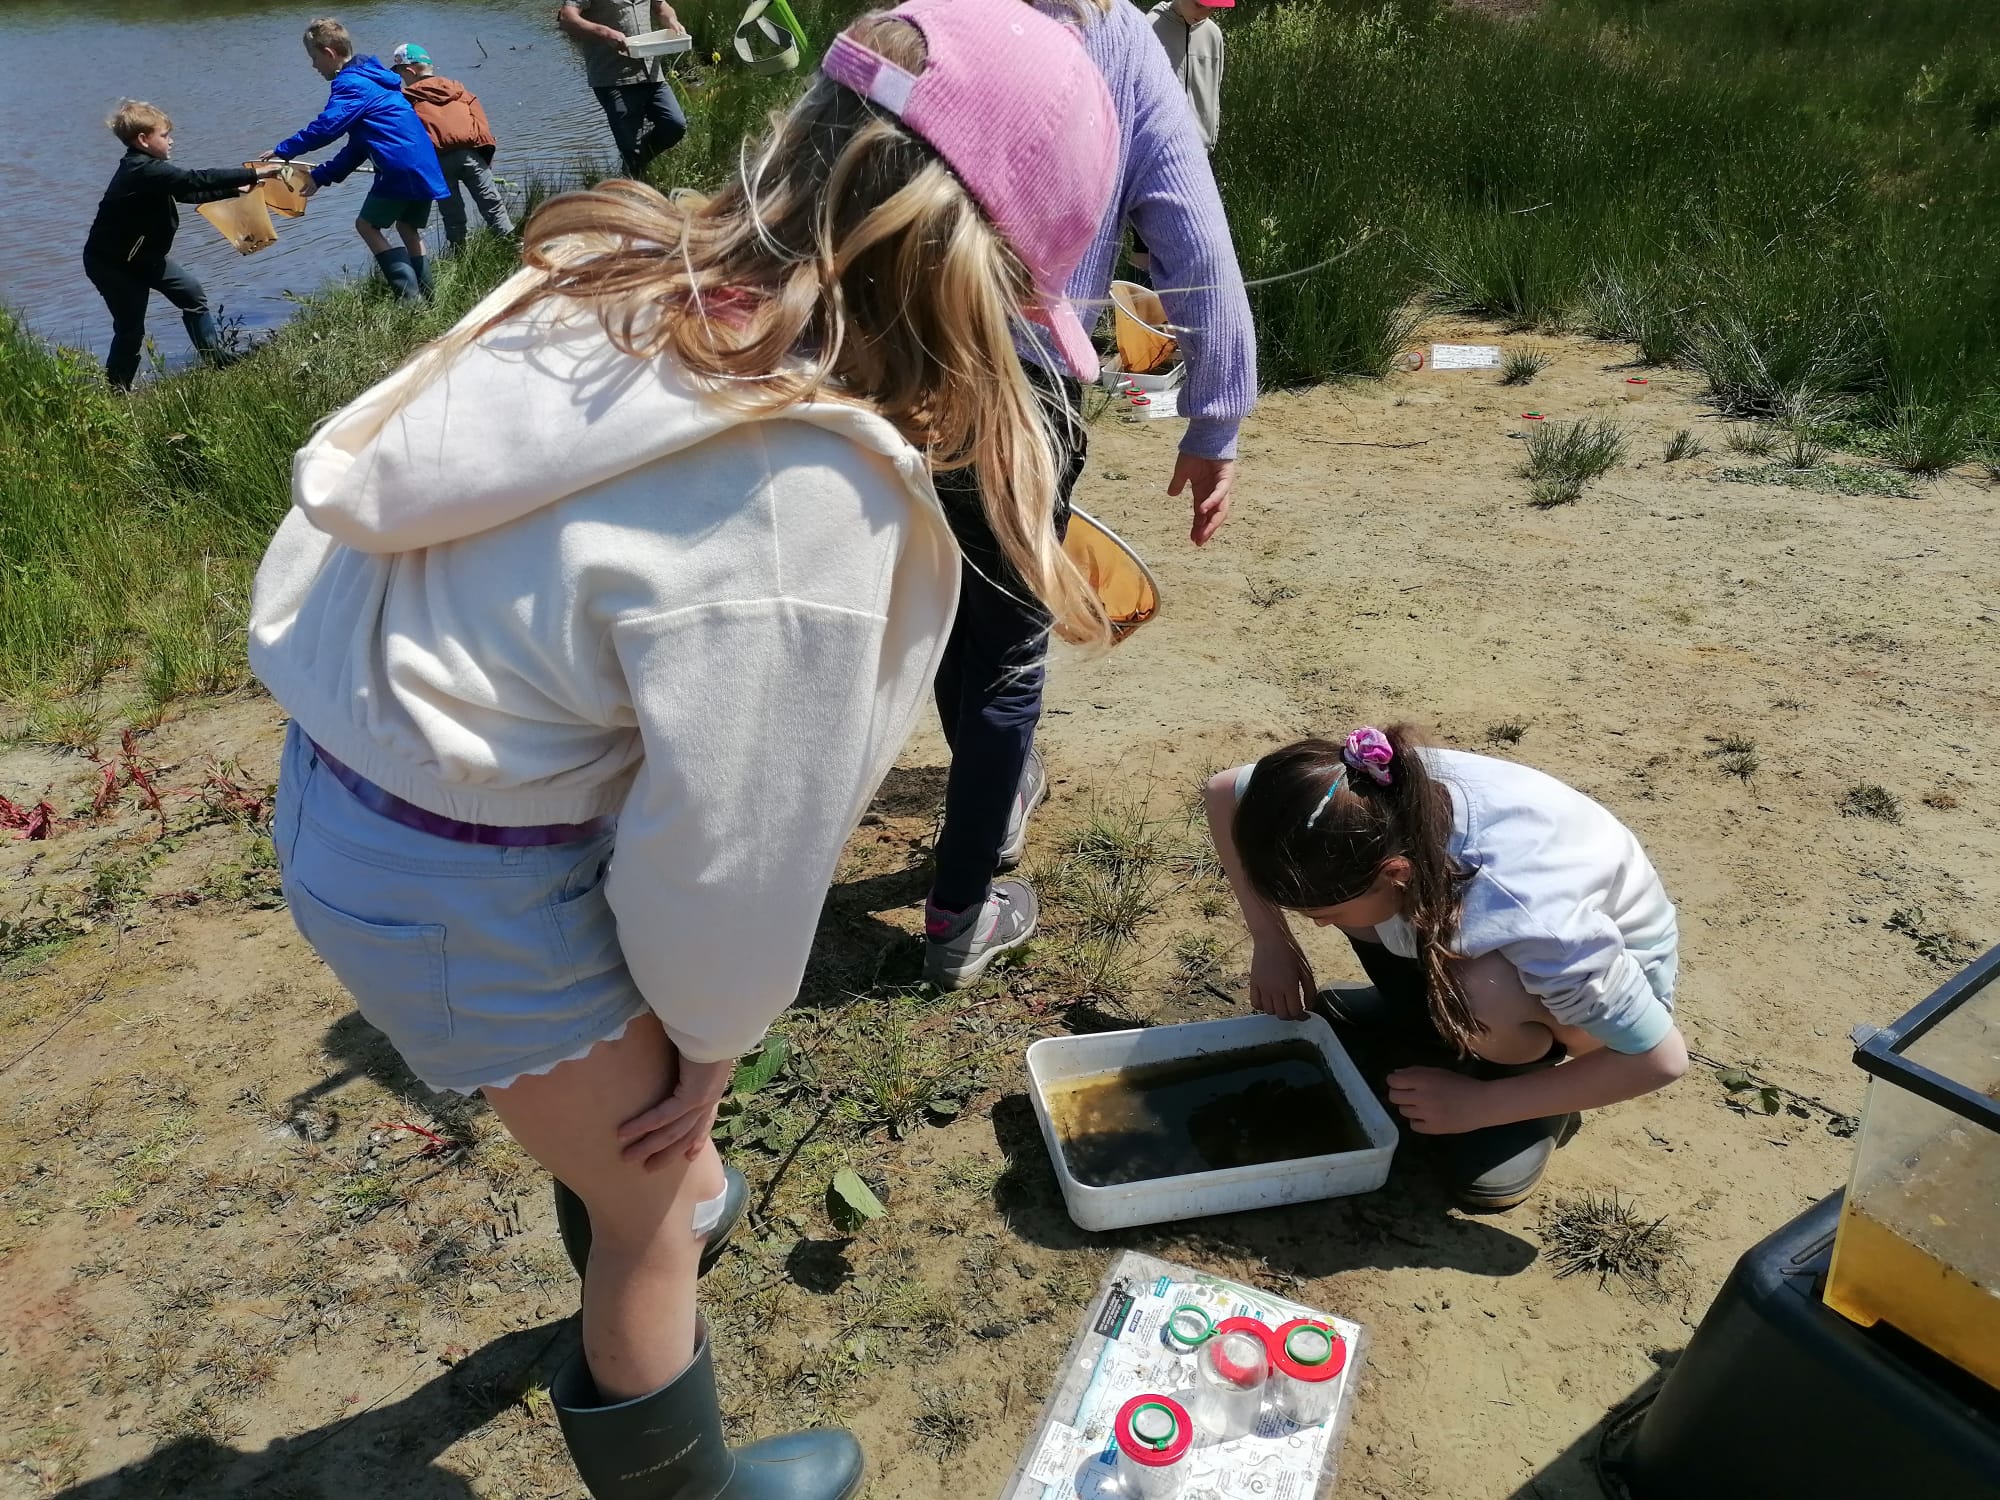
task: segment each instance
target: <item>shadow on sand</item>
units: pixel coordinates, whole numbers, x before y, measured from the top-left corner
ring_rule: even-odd
[[[394,1493],[398,1500],[475,1500],[475,1492],[464,1478],[433,1464],[438,1455],[512,1406],[531,1385],[546,1382],[576,1336],[574,1318],[505,1334],[447,1369],[436,1369],[423,1383],[385,1403],[294,1436],[281,1438],[259,1451],[244,1451],[207,1437],[182,1437],[110,1474],[62,1491],[54,1500],[184,1500],[188,1497],[256,1496],[258,1500],[352,1500],[365,1495]]]

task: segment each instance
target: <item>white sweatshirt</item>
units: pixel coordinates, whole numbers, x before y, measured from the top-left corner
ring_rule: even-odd
[[[1450,854],[1473,875],[1466,885],[1455,950],[1468,959],[1499,951],[1520,973],[1525,988],[1539,997],[1558,1022],[1581,1029],[1614,1051],[1635,1054],[1649,1051],[1670,1032],[1677,965],[1677,915],[1651,862],[1631,831],[1602,805],[1538,769],[1461,751],[1427,748],[1420,751],[1429,772],[1449,788],[1454,809]],[[1415,935],[1399,916],[1373,930],[1378,941],[1405,958],[1417,957]],[[1235,785],[1240,798],[1255,767],[1239,769]]]
[[[547,304],[479,341],[430,384],[400,371],[334,416],[295,457],[293,503],[258,572],[248,641],[253,669],[309,736],[366,778],[416,805],[458,820],[527,826],[619,816],[607,893],[636,986],[685,1056],[706,1063],[741,1054],[796,996],[820,909],[844,844],[923,706],[956,606],[960,562],[923,457],[878,415],[827,402],[752,419],[697,391],[664,362],[638,362],[612,349],[592,315]],[[522,284],[518,277],[470,316],[482,318]]]

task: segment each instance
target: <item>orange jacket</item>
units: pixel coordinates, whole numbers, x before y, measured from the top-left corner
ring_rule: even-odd
[[[433,75],[405,85],[403,92],[425,126],[436,149],[441,153],[457,149],[481,150],[489,158],[498,146],[487,117],[476,95],[455,81]]]

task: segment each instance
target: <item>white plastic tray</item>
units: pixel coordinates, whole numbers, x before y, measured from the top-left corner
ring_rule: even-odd
[[[690,34],[676,30],[660,30],[652,32],[630,35],[626,39],[625,50],[630,57],[639,58],[683,53],[692,49],[692,38]]]
[[[1369,1192],[1385,1183],[1397,1138],[1396,1129],[1328,1025],[1317,1015],[1295,1023],[1259,1013],[1223,1019],[1083,1036],[1045,1038],[1032,1044],[1026,1053],[1032,1101],[1070,1216],[1082,1229],[1101,1230],[1243,1211]],[[1366,1149],[1108,1186],[1087,1186],[1072,1175],[1048,1109],[1047,1092],[1054,1084],[1134,1066],[1245,1049],[1290,1040],[1305,1040],[1319,1051],[1370,1143]]]
[[[1128,383],[1135,389],[1148,393],[1176,389],[1183,383],[1185,371],[1183,361],[1177,360],[1165,370],[1147,374],[1129,374],[1123,370],[1117,355],[1113,354],[1100,361],[1100,383],[1107,389],[1115,391],[1121,384]]]

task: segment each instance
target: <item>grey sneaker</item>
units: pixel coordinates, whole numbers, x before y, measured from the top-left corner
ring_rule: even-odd
[[[1032,889],[1023,881],[1011,879],[994,882],[985,904],[952,917],[927,906],[924,980],[941,991],[951,991],[977,981],[997,957],[1026,943],[1036,931],[1039,905]]]
[[[1003,872],[1017,867],[1025,854],[1028,818],[1046,798],[1048,791],[1047,777],[1039,752],[1031,747],[1011,811],[1003,845],[999,853],[998,869]]]

